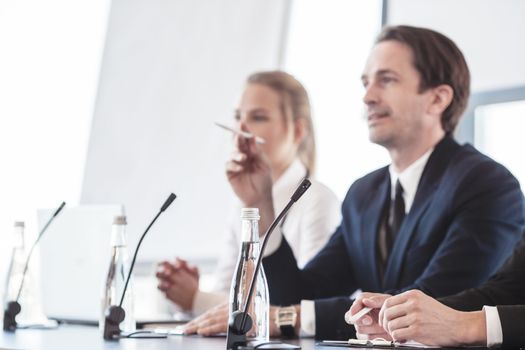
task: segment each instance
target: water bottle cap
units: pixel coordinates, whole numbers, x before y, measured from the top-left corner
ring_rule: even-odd
[[[259,220],[260,218],[259,213],[259,209],[257,208],[242,208],[241,211],[241,219],[250,219]]]
[[[114,219],[113,224],[116,225],[126,225],[127,223],[126,216],[124,215],[118,215],[120,216],[115,216]]]
[[[14,223],[14,227],[20,227],[24,228],[25,227],[25,223],[22,221],[15,221]]]

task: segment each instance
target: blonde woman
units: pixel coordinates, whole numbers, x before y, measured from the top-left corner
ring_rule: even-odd
[[[258,72],[249,77],[235,113],[235,120],[237,127],[264,139],[265,143],[259,146],[271,172],[272,194],[258,193],[260,197],[271,195],[275,212],[279,212],[285,206],[296,187],[304,177],[312,178],[315,168],[315,139],[308,95],[302,84],[289,74],[281,71]],[[227,300],[232,277],[234,271],[240,244],[240,207],[256,206],[257,198],[243,198],[242,194],[238,194],[239,204],[232,210],[231,221],[227,230],[216,273],[213,292],[203,292],[198,287],[198,270],[180,258],[173,263],[162,261],[158,274],[159,289],[164,292],[167,298],[184,310],[199,314]],[[281,226],[282,231],[293,251],[299,266],[304,266],[323,246],[340,221],[340,202],[332,191],[318,181],[312,180],[312,186],[304,196],[290,211]],[[237,138],[235,143],[244,142]],[[236,179],[229,178],[230,182]]]

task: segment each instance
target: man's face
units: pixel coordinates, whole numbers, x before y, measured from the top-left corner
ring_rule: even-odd
[[[412,145],[424,136],[426,128],[440,126],[426,114],[432,98],[430,91],[419,93],[420,75],[413,65],[411,48],[396,41],[386,41],[376,44],[372,50],[365,67],[362,77],[365,93],[363,100],[366,105],[366,114],[369,130],[369,137],[372,142],[382,145],[388,149],[401,148]]]

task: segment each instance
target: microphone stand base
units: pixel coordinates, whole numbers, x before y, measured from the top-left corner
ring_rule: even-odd
[[[3,326],[3,330],[9,332],[15,332],[17,328],[16,316],[20,313],[21,309],[21,305],[16,301],[11,301],[9,302],[8,302],[4,311]]]
[[[239,345],[234,349],[239,350],[279,350],[283,349],[292,350],[299,350],[302,348],[297,345],[287,344],[280,341],[251,341],[246,343],[246,345]]]

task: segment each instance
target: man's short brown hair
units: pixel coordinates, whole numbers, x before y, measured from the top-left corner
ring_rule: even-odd
[[[457,125],[462,114],[466,108],[470,91],[470,73],[464,57],[462,53],[453,41],[444,35],[430,29],[407,26],[386,26],[376,39],[376,44],[385,41],[393,40],[405,44],[411,49],[413,57],[413,64],[420,75],[420,92],[444,84],[449,85],[453,90],[453,98],[450,104],[443,113],[441,119],[441,124],[446,134],[451,134]]]

